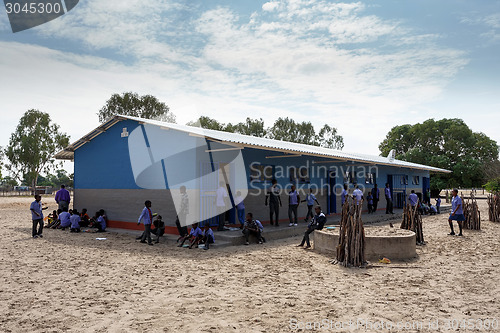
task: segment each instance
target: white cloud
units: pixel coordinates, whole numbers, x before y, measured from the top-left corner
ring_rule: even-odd
[[[34,30],[46,37],[84,43],[88,56],[13,43],[1,43],[0,72],[11,79],[0,83],[0,98],[3,110],[11,110],[6,121],[12,129],[25,109],[36,107],[50,112],[75,139],[96,126],[96,113],[112,93],[127,91],[153,94],[169,105],[180,123],[195,119],[199,112],[226,122],[242,121],[246,117],[263,118],[268,126],[279,117],[290,116],[299,121],[311,121],[318,127],[326,122],[337,127],[345,139],[347,150],[376,154],[378,143],[394,123],[387,120],[412,111],[422,103],[436,99],[449,81],[468,62],[462,52],[439,45],[440,36],[436,34],[420,35],[401,23],[366,14],[365,4],[298,0],[268,2],[248,18],[227,7],[220,7],[200,13],[183,5],[165,1],[95,1],[81,3],[69,13]],[[128,58],[124,63],[95,55],[101,50],[116,52]],[[190,11],[189,19],[176,19],[180,9]],[[31,98],[26,99],[27,90]]]

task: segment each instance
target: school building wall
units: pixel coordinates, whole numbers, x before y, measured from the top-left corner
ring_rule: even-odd
[[[170,191],[178,191],[178,187],[170,189],[168,184],[161,184],[165,189],[145,189],[136,185],[129,155],[128,138],[120,136],[125,127],[129,133],[141,126],[137,121],[125,120],[112,127],[75,151],[74,157],[75,173],[75,189],[74,206],[79,209],[87,208],[90,215],[101,208],[106,211],[111,227],[138,228],[136,222],[146,199],[153,201],[153,211],[162,215],[167,226],[173,226],[176,214]],[[245,200],[246,212],[251,211],[255,217],[265,222],[269,220],[268,207],[264,206],[266,189],[270,186],[270,181],[251,181],[251,170],[250,165],[254,162],[272,166],[276,170],[307,166],[309,171],[309,181],[297,183],[301,199],[305,199],[309,187],[318,188],[316,196],[325,213],[340,212],[340,192],[345,180],[343,172],[349,170],[359,171],[363,168],[371,168],[377,175],[375,182],[379,185],[381,196],[378,209],[385,209],[384,187],[389,175],[405,175],[409,181],[400,187],[406,190],[408,195],[412,188],[417,192],[422,192],[423,177],[429,178],[429,172],[396,167],[367,165],[345,162],[334,162],[327,158],[303,156],[275,158],[283,153],[253,148],[245,148],[241,150],[246,168],[248,194]],[[165,145],[172,145],[190,134],[173,130],[167,130],[172,139],[161,143]],[[365,184],[365,175],[358,171],[356,179],[352,179],[349,185],[351,193],[355,183],[364,186],[368,192],[373,184]],[[284,191],[281,196],[283,206],[280,210],[280,219],[288,219],[288,197]],[[289,174],[285,172],[277,175],[278,184],[283,188],[289,188],[291,183]],[[332,194],[328,189],[330,171],[336,171],[334,182],[336,192]],[[303,218],[308,210],[306,204],[302,203],[298,208],[299,217]],[[183,168],[196,166],[179,165],[178,167],[171,167],[166,172],[182,172]],[[412,182],[414,176],[420,177],[418,186]],[[228,162],[215,160],[213,162]]]

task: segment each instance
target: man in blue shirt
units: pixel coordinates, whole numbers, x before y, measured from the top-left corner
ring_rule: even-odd
[[[418,204],[419,199],[414,190],[411,190],[411,193],[408,198],[411,206],[414,207]]]
[[[378,203],[378,202],[380,199],[380,191],[377,184],[374,184],[374,189],[373,187],[371,191],[373,198],[373,207],[372,211],[375,212],[377,211]]]
[[[394,214],[393,209],[393,204],[392,200],[391,191],[389,183],[386,183],[385,192],[384,190],[386,201],[386,214]]]
[[[59,209],[68,211],[69,207],[70,199],[70,195],[69,191],[65,189],[65,185],[61,185],[61,186],[60,190],[56,193],[55,197],[55,201],[58,203]]]
[[[458,236],[463,236],[462,230],[463,228],[463,221],[465,221],[465,218],[463,214],[463,209],[462,200],[458,195],[458,191],[457,189],[453,189],[452,194],[453,198],[452,199],[452,209],[451,213],[449,217],[449,223],[451,231],[449,235],[455,235],[453,227],[453,220],[457,221],[459,228],[460,231]]]
[[[300,197],[294,185],[291,186],[291,190],[289,193],[289,205],[288,214],[290,223],[289,226],[297,226],[298,224],[297,212],[299,203],[300,203]],[[294,216],[292,219],[292,215]]]
[[[32,215],[32,237],[34,238],[43,237],[42,233],[43,231],[43,210],[47,209],[49,207],[44,207],[42,208],[41,200],[41,196],[39,195],[35,195],[35,201],[32,202],[30,206],[30,210]],[[37,229],[37,225],[38,227],[38,232]]]
[[[343,206],[345,202],[347,197],[348,197],[348,185],[346,184],[344,184],[344,188],[341,194],[341,200],[342,206]]]
[[[148,243],[149,245],[153,245],[151,237],[151,233],[152,215],[151,209],[150,209],[152,204],[151,201],[147,200],[146,202],[145,200],[145,206],[142,211],[137,224],[140,225],[142,219],[145,229],[142,238],[140,242],[142,243],[146,243],[146,238],[148,239]]]
[[[306,197],[306,199],[301,202],[307,202],[308,211],[304,220],[306,222],[308,222],[309,216],[313,219],[314,215],[312,211],[315,201],[317,205],[319,205],[319,201],[318,203],[317,199],[313,193],[313,189],[311,187],[310,192]]]

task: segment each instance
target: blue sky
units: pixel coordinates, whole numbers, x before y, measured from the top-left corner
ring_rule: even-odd
[[[27,109],[36,108],[47,112],[74,141],[98,125],[97,112],[111,94],[129,91],[154,95],[168,104],[181,124],[204,115],[226,122],[238,122],[248,117],[264,119],[268,127],[279,117],[291,117],[298,121],[311,121],[318,130],[325,123],[335,126],[344,138],[346,151],[378,154],[378,145],[393,126],[421,122],[430,118],[458,117],[464,119],[474,131],[482,131],[499,143],[500,79],[500,1],[362,1],[354,2],[285,0],[281,1],[212,1],[84,0],[66,15],[41,26],[15,34],[11,32],[5,12],[0,12],[0,107],[2,114],[0,145],[5,146],[19,119]]]

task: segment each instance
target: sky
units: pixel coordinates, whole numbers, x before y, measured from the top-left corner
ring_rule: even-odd
[[[378,155],[378,146],[392,126],[414,124],[428,119],[461,118],[476,132],[482,132],[500,143],[500,1],[428,0],[319,1],[309,0],[244,1],[236,0],[191,1],[141,0],[82,0],[73,10],[50,22],[22,32],[12,33],[6,12],[0,10],[0,146],[5,146],[24,112],[33,108],[46,112],[75,141],[99,125],[97,113],[112,94],[128,91],[153,95],[168,105],[181,125],[204,115],[225,122],[241,122],[247,117],[262,118],[269,127],[279,117],[290,117],[297,121],[311,121],[317,131],[326,123],[337,128],[345,143],[344,151]]]

